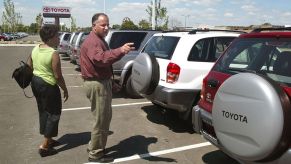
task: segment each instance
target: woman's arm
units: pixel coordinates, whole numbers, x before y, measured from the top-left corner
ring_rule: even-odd
[[[33,70],[33,64],[31,54],[30,54],[28,59],[27,62],[27,63],[32,70]]]
[[[54,52],[54,53],[52,57],[52,67],[55,78],[57,81],[58,87],[59,85],[64,92],[64,103],[68,98],[68,92],[64,79],[62,75],[61,66],[60,58],[58,52]]]

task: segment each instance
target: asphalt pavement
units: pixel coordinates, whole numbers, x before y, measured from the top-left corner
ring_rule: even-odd
[[[62,71],[68,87],[69,95],[69,100],[63,104],[63,110],[59,126],[59,133],[56,139],[63,144],[57,147],[58,153],[57,155],[41,158],[37,152],[43,138],[39,133],[38,115],[36,102],[34,98],[26,98],[23,93],[22,89],[18,86],[15,80],[11,78],[11,74],[21,60],[25,61],[32,50],[33,46],[0,46],[0,69],[1,73],[0,84],[0,125],[1,129],[0,134],[0,164],[58,164],[87,163],[88,156],[86,151],[87,145],[90,139],[90,133],[92,122],[89,106],[90,105],[83,92],[82,85],[83,82],[77,67],[69,62],[69,58],[61,54],[62,62]],[[108,137],[107,149],[110,155],[115,159],[113,163],[139,164],[152,163],[170,163],[193,164],[217,164],[226,163],[228,164],[237,163],[201,137],[201,135],[194,133],[191,126],[186,122],[181,120],[177,117],[177,113],[161,109],[144,99],[132,99],[128,98],[122,92],[113,95],[113,116],[110,129],[113,133]],[[32,95],[30,86],[25,90],[28,95]]]

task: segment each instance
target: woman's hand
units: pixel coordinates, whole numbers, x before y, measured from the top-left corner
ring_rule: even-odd
[[[65,103],[68,99],[69,95],[68,96],[68,91],[66,89],[63,94],[64,100]]]

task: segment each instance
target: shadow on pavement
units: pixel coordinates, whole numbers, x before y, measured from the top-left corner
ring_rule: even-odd
[[[149,105],[151,106],[144,106],[141,108],[147,115],[148,120],[154,123],[163,125],[167,127],[174,132],[179,133],[188,133],[193,134],[194,132],[193,128],[190,122],[180,119],[178,115],[178,112],[171,110],[167,110],[157,107],[159,106],[153,105]]]
[[[149,152],[148,147],[149,145],[157,142],[159,140],[155,137],[145,137],[141,135],[137,135],[128,138],[122,141],[121,141],[116,145],[106,149],[107,154],[115,159],[119,158],[132,156],[135,155],[139,155],[142,159],[150,161],[157,161],[172,162],[176,162],[176,160],[175,159],[152,156],[148,154]]]
[[[76,133],[66,134],[59,138],[58,141],[61,143],[62,147],[58,149],[57,148],[58,152],[59,152],[74,148],[83,145],[88,144],[89,141],[91,136],[91,132],[83,132],[81,133]]]
[[[240,163],[230,157],[221,151],[219,150],[215,150],[217,151],[213,151],[206,154],[202,157],[203,162],[207,164],[215,164],[219,163],[236,164],[240,164]]]

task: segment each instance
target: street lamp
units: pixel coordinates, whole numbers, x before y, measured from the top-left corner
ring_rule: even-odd
[[[185,22],[184,26],[185,24],[185,30],[187,26],[186,25],[187,18],[191,17],[189,16],[191,15],[181,15],[185,17]]]
[[[105,0],[103,0],[103,12],[106,13],[106,4]]]

